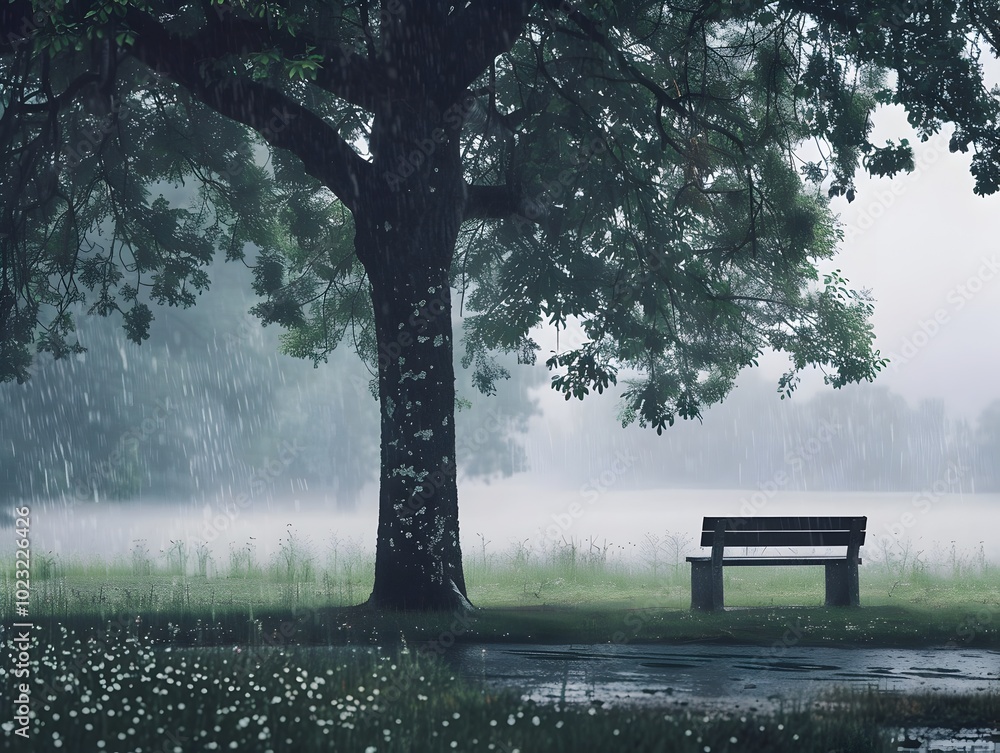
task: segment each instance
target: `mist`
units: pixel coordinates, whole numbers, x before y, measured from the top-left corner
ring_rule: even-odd
[[[212,293],[192,309],[160,309],[149,341],[139,347],[127,341],[115,319],[83,318],[79,332],[87,353],[57,361],[40,359],[30,382],[0,387],[0,490],[7,499],[45,510],[46,526],[37,530],[40,547],[67,555],[126,554],[137,547],[165,553],[176,540],[207,543],[220,563],[232,549],[251,545],[263,556],[273,555],[283,531],[298,531],[318,553],[340,546],[371,549],[377,521],[378,414],[369,371],[345,340],[328,363],[314,364],[280,353],[281,336],[274,328],[261,328],[252,315],[245,268],[215,264]],[[954,523],[960,510],[988,517],[1000,509],[1000,401],[989,402],[972,420],[951,409],[944,395],[911,402],[881,383],[808,391],[783,399],[764,371],[746,371],[727,400],[704,411],[701,420],[679,421],[660,436],[647,427],[620,425],[617,391],[566,402],[549,388],[546,367],[519,365],[511,358],[494,364],[510,373],[493,396],[478,393],[461,363],[457,421],[463,545],[467,555],[527,546],[538,552],[569,545],[602,548],[606,555],[641,560],[651,537],[684,536],[696,530],[702,514],[786,514],[798,511],[870,515],[872,531],[914,541],[920,550],[946,560],[953,546],[975,553],[980,537]]]

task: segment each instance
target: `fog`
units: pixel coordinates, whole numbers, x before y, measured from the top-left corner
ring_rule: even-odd
[[[874,120],[873,143],[906,136],[914,147],[916,170],[892,179],[867,178],[859,172],[857,200],[833,199],[832,206],[839,215],[846,236],[840,250],[827,266],[840,269],[855,286],[870,288],[876,301],[874,317],[876,345],[892,362],[878,382],[911,401],[937,397],[944,399],[950,412],[972,419],[1000,395],[996,375],[1000,360],[994,329],[1000,318],[1000,245],[997,241],[1000,218],[1000,196],[976,197],[969,168],[971,154],[949,153],[950,126],[923,144],[906,122],[905,114],[900,107],[884,108]],[[807,388],[822,389],[821,380],[815,379]],[[988,66],[996,72],[994,60]]]
[[[459,367],[458,447],[462,536],[467,556],[488,541],[495,552],[526,543],[538,549],[592,539],[622,556],[636,554],[646,535],[695,534],[702,514],[754,512],[868,514],[871,532],[900,534],[922,551],[948,554],[953,541],[968,552],[978,549],[984,522],[996,523],[1000,504],[1000,394],[995,377],[1000,363],[991,327],[1000,319],[1000,279],[995,241],[998,198],[974,198],[965,157],[949,154],[943,135],[917,147],[917,172],[894,181],[862,180],[856,202],[835,201],[846,234],[842,252],[829,265],[875,295],[877,345],[892,363],[876,382],[834,390],[811,372],[791,400],[779,400],[776,380],[788,364],[768,353],[759,368],[745,372],[727,401],[705,411],[701,421],[680,422],[661,436],[636,426],[621,428],[614,393],[566,402],[549,388],[546,369],[501,360],[512,375],[492,398],[478,394]],[[288,525],[307,532],[320,551],[336,539],[374,547],[378,460],[377,405],[370,391],[371,374],[344,342],[330,363],[314,365],[279,353],[280,333],[250,317],[249,275],[243,266],[217,263],[212,267],[213,288],[192,310],[158,309],[149,342],[140,347],[126,341],[117,321],[82,317],[79,335],[89,353],[57,362],[40,358],[29,384],[0,386],[0,491],[5,499],[44,505],[45,514],[33,532],[41,546],[63,553],[123,553],[141,539],[155,552],[179,537],[224,549],[254,539],[265,554]],[[891,110],[881,118],[876,135],[904,132],[905,123]],[[210,522],[239,503],[242,515],[221,527]],[[539,331],[543,355],[557,346],[554,332]],[[581,335],[573,328],[558,335],[563,348]],[[962,523],[981,515],[975,531]],[[985,543],[995,558],[996,541]]]
[[[806,511],[836,515],[864,514],[870,519],[865,557],[878,562],[906,555],[931,567],[945,569],[1000,559],[1000,541],[983,533],[1000,526],[1000,494],[817,492],[604,488],[599,494],[545,485],[545,479],[531,474],[499,484],[464,483],[461,495],[462,543],[466,559],[486,557],[515,560],[518,552],[543,558],[574,544],[582,558],[597,555],[602,561],[654,568],[652,543],[656,542],[660,567],[682,563],[685,555],[698,553],[697,536],[703,515],[795,515]],[[124,507],[107,503],[70,508],[60,505],[35,506],[41,524],[35,536],[36,551],[57,553],[80,561],[128,559],[133,549],[161,559],[174,542],[207,542],[216,568],[227,569],[230,552],[250,547],[258,561],[271,561],[289,531],[321,561],[374,548],[377,517],[374,501],[345,512],[324,495],[286,494],[271,502],[243,510],[235,507],[137,503]]]

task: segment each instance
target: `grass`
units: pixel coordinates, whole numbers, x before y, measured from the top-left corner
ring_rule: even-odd
[[[727,612],[717,615],[690,611],[689,574],[677,536],[654,540],[671,542],[669,552],[626,559],[606,545],[571,543],[540,553],[516,543],[501,554],[482,548],[467,555],[466,574],[470,598],[480,608],[461,631],[450,630],[455,615],[379,615],[351,607],[365,600],[373,583],[373,557],[356,544],[337,542],[323,557],[289,529],[271,561],[260,561],[254,543],[232,548],[224,565],[214,564],[205,549],[176,542],[157,558],[139,540],[126,556],[107,561],[49,556],[33,560],[31,614],[36,624],[92,628],[121,617],[138,618],[140,634],[190,645],[261,642],[277,632],[285,643],[341,644],[433,639],[445,631],[460,641],[557,642],[593,643],[679,641],[720,641],[770,645],[791,631],[797,645],[931,646],[948,644],[1000,647],[1000,582],[996,567],[976,553],[969,555],[953,552],[935,566],[889,551],[861,566],[861,609],[824,608],[822,567],[734,568],[725,570]],[[14,610],[14,581],[5,572],[0,617],[6,620]]]
[[[894,697],[870,693],[843,693],[807,708],[791,707],[766,716],[665,712],[661,709],[561,707],[524,702],[514,695],[482,691],[450,675],[444,665],[425,652],[354,647],[331,651],[296,649],[181,649],[159,646],[136,636],[130,626],[119,626],[94,637],[82,636],[62,626],[36,651],[32,664],[33,738],[48,750],[97,751],[199,750],[420,752],[455,751],[688,751],[696,753],[735,751],[896,751],[898,727],[939,721],[943,703],[950,721],[996,728],[1000,723],[1000,696],[993,694],[942,699],[929,696]],[[0,734],[9,749],[18,750],[16,698],[6,692],[0,700],[0,720]],[[8,668],[1,667],[0,686],[13,687]]]
[[[724,642],[772,646],[1000,646],[1000,585],[994,564],[954,553],[935,568],[910,557],[878,557],[862,566],[862,609],[824,608],[822,568],[761,568],[726,571],[726,613],[692,613],[683,547],[674,545],[666,557],[617,558],[607,547],[568,545],[540,554],[517,544],[500,554],[481,549],[467,557],[466,574],[475,614],[384,614],[353,606],[365,599],[372,585],[373,559],[358,546],[339,545],[322,557],[289,530],[274,559],[261,561],[253,544],[231,550],[221,565],[205,549],[177,542],[156,558],[138,541],[128,555],[108,562],[51,556],[32,560],[31,617],[39,631],[31,653],[33,740],[45,749],[74,751],[333,750],[367,751],[679,751],[897,751],[901,728],[979,726],[1000,729],[1000,698],[994,693],[966,696],[902,695],[839,690],[807,708],[790,706],[770,715],[689,714],[644,707],[602,709],[531,704],[507,693],[481,690],[455,678],[434,654],[458,641],[565,643]],[[0,746],[17,750],[12,668],[0,664]],[[10,655],[14,582],[5,574],[0,612],[0,637]]]

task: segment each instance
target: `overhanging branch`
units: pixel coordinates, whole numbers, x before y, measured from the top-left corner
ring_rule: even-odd
[[[461,11],[453,14],[445,32],[451,46],[463,48],[463,53],[456,67],[448,78],[456,90],[447,94],[453,98],[462,92],[480,76],[499,55],[508,52],[523,32],[531,9],[536,0],[481,0],[471,3]]]
[[[480,219],[500,219],[519,218],[525,223],[536,224],[545,219],[547,213],[507,186],[469,185],[467,189],[467,196],[463,220]]]
[[[267,26],[263,23],[230,16],[220,19],[214,16],[211,11],[206,11],[209,23],[204,30],[185,40],[192,50],[200,51],[204,57],[219,58],[227,55],[246,56],[277,49],[287,58],[292,59],[310,54],[319,54],[324,60],[316,72],[312,83],[349,103],[373,112],[379,99],[389,95],[389,83],[378,67],[367,58],[344,46],[316,38],[307,29],[299,30],[294,36],[284,30]]]
[[[129,52],[142,62],[190,91],[192,95],[217,112],[254,129],[272,146],[290,151],[302,160],[306,171],[325,185],[350,209],[356,207],[362,186],[370,177],[370,165],[355,152],[330,124],[292,98],[267,85],[244,76],[211,73],[206,63],[206,54],[216,55],[216,50],[205,50],[186,39],[167,32],[155,20],[140,12],[130,11],[127,21],[137,36]]]

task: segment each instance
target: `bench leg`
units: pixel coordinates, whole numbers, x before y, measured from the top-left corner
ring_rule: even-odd
[[[712,578],[713,582],[712,595],[712,608],[716,611],[720,611],[724,609],[724,591],[723,570],[721,555],[717,557],[713,557],[712,568]]]
[[[709,611],[715,609],[714,589],[714,575],[711,561],[691,562],[691,608]]]
[[[849,563],[845,561],[825,565],[826,577],[826,606],[859,606],[860,602],[859,595],[859,584],[857,563]]]

